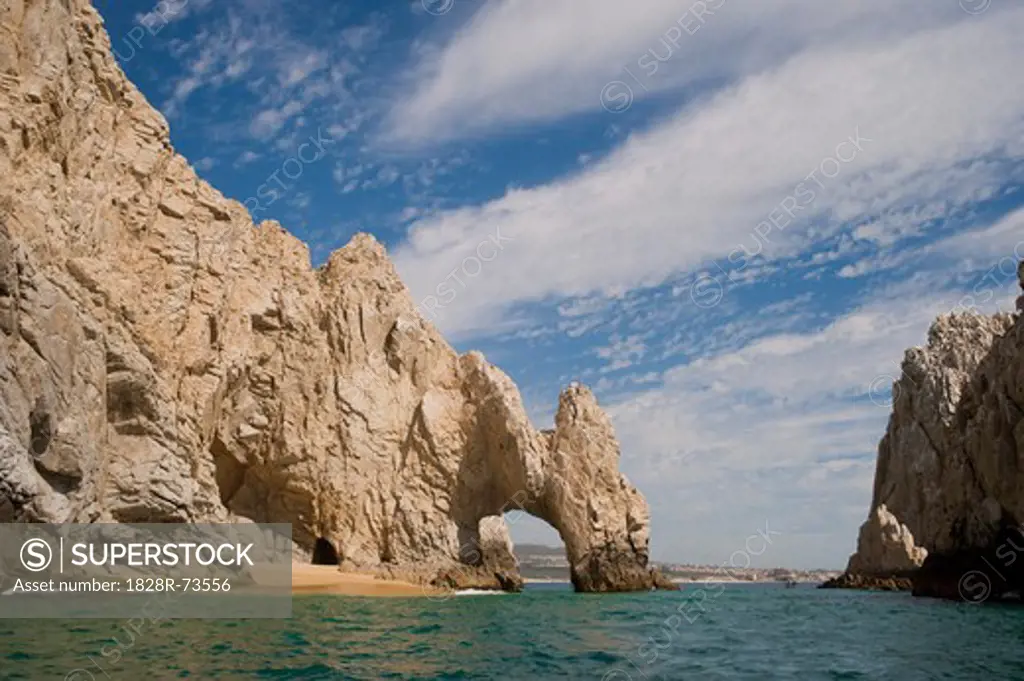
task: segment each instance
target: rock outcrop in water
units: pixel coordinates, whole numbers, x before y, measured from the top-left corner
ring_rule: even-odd
[[[851,558],[847,569],[848,573],[863,575],[898,575],[912,572],[921,566],[927,555],[927,550],[917,546],[912,535],[906,526],[900,523],[888,510],[885,504],[880,504],[871,514],[869,518],[861,527],[858,540],[858,551]]]
[[[1019,593],[1024,584],[1024,449],[1024,316],[1005,314],[990,316],[968,313],[942,316],[930,330],[927,347],[907,351],[901,378],[894,387],[893,414],[879,448],[871,515],[861,530],[857,552],[851,557],[847,573],[862,580],[912,574],[914,593],[977,601]],[[1024,289],[1024,263],[1017,270]],[[1023,295],[1017,301],[1018,310],[1024,309]]]
[[[0,521],[291,522],[295,539],[307,559],[318,544],[348,567],[415,576],[425,582],[458,583],[461,574],[494,587],[516,588],[520,582],[502,513],[519,507],[553,524],[565,541],[576,589],[587,591],[648,589],[658,580],[648,567],[648,508],[641,494],[618,472],[619,450],[610,422],[587,389],[575,385],[561,394],[554,431],[540,432],[531,425],[513,381],[477,353],[459,356],[418,312],[380,244],[360,234],[315,271],[306,247],[271,220],[254,228],[247,211],[206,184],[170,145],[167,124],[117,68],[99,14],[84,0],[0,0],[0,313]],[[321,154],[329,141],[312,141]]]

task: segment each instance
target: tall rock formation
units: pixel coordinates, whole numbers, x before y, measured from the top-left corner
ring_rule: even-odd
[[[554,525],[566,543],[574,584],[584,591],[647,589],[656,582],[648,563],[648,509],[640,493],[618,472],[619,449],[608,419],[587,389],[573,386],[561,395],[554,432],[533,429],[512,380],[476,353],[459,356],[418,312],[382,248],[371,236],[359,235],[315,271],[306,247],[271,220],[254,227],[246,210],[204,183],[170,145],[167,124],[116,66],[99,14],[84,0],[0,0],[0,280],[0,521],[289,522],[303,554],[335,555],[350,568],[411,573],[426,582],[473,567],[492,585],[514,588],[519,581],[502,513],[520,507]]]
[[[1024,550],[1024,316],[1007,314],[992,316],[969,313],[941,316],[930,329],[927,347],[908,350],[903,365],[903,374],[894,388],[894,406],[888,429],[879,446],[871,514],[861,531],[858,547],[847,569],[851,575],[877,577],[913,571],[914,593],[972,600],[983,590],[966,586],[981,571],[990,585],[984,598],[1017,592],[1024,586],[1024,556],[1018,553]],[[1024,263],[1017,271],[1024,289]],[[1016,301],[1018,309],[1024,308],[1024,295]]]

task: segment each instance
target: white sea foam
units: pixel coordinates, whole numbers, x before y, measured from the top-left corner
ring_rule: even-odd
[[[458,596],[491,595],[504,595],[506,592],[494,590],[468,589],[456,591],[455,595]]]

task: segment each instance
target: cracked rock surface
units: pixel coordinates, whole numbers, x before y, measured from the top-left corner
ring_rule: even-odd
[[[0,268],[0,521],[289,522],[302,556],[309,558],[318,539],[329,541],[346,567],[403,572],[428,582],[464,568],[479,569],[493,587],[514,588],[519,578],[502,512],[520,507],[554,525],[565,541],[576,588],[588,591],[647,589],[658,579],[648,567],[649,517],[644,497],[618,472],[619,448],[609,421],[588,389],[575,385],[561,394],[554,432],[542,433],[530,424],[514,382],[476,352],[460,356],[418,312],[379,242],[360,234],[314,270],[306,246],[271,220],[254,227],[246,209],[205,183],[171,146],[167,123],[118,69],[99,14],[84,0],[0,0]]]
[[[894,388],[893,412],[879,448],[871,513],[860,534],[857,551],[850,559],[848,573],[873,576],[901,573],[927,565],[931,592],[956,597],[955,570],[936,578],[943,564],[956,556],[956,564],[969,564],[973,557],[997,551],[999,542],[1012,535],[1011,528],[1024,528],[1024,317],[1018,314],[983,315],[969,313],[941,316],[930,329],[927,347],[910,349],[904,359],[902,376]],[[1024,263],[1018,270],[1021,285],[1024,289]],[[953,584],[939,584],[944,579],[953,580]]]

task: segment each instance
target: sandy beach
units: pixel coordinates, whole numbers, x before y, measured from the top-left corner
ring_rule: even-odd
[[[360,596],[395,597],[433,596],[437,591],[420,585],[398,580],[380,579],[368,574],[341,572],[336,566],[327,566],[292,563],[292,586],[294,594],[326,594]]]

